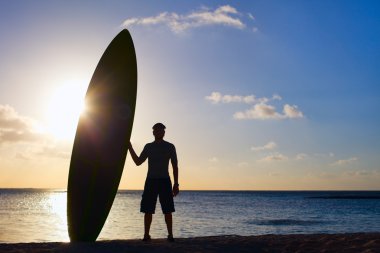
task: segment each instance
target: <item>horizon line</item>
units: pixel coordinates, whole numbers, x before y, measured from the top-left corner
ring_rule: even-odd
[[[180,190],[180,192],[187,191],[185,192],[196,191],[219,192],[223,192],[221,191],[228,192],[226,191],[235,192],[281,192],[279,191],[286,192],[301,192],[301,191],[305,192],[336,191],[354,191],[358,192],[363,191],[370,191],[374,192],[379,191],[380,193],[380,189],[182,189],[184,190]],[[50,188],[28,187],[0,187],[0,190],[40,190],[63,191],[67,191],[67,188]],[[116,191],[143,191],[143,189],[119,189]]]

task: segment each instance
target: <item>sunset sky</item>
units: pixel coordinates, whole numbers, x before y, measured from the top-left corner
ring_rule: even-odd
[[[151,128],[154,123],[163,122],[167,127],[166,140],[176,145],[179,162],[179,182],[182,189],[275,190],[320,190],[363,189],[380,190],[380,1],[264,0],[260,1],[25,1],[0,1],[0,187],[43,188],[66,188],[72,145],[78,117],[83,106],[83,98],[94,70],[103,52],[113,38],[124,28],[129,29],[135,44],[138,67],[138,94],[134,126],[131,139],[137,153],[141,152],[144,144],[153,140]],[[142,189],[147,171],[147,163],[137,168],[128,154],[120,189]]]

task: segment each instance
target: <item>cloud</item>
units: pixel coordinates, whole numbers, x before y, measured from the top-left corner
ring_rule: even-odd
[[[269,155],[259,160],[259,161],[266,162],[280,161],[284,161],[288,160],[288,157],[280,153],[276,153]]]
[[[221,93],[217,92],[212,92],[210,96],[206,96],[205,99],[211,101],[211,103],[215,104],[219,103],[222,99],[222,97]]]
[[[273,141],[269,142],[263,146],[251,147],[251,150],[254,151],[259,151],[272,150],[276,148],[277,146],[278,145],[274,142]]]
[[[345,165],[350,164],[358,160],[358,158],[356,157],[352,157],[347,159],[341,160],[339,160],[333,163],[330,164],[333,166],[341,166]]]
[[[163,12],[155,16],[139,18],[129,18],[124,21],[121,26],[126,28],[139,25],[143,26],[164,25],[170,28],[173,32],[178,33],[194,28],[209,26],[215,26],[219,25],[226,26],[238,29],[244,29],[248,26],[242,19],[246,19],[252,22],[254,21],[253,15],[249,13],[247,14],[240,13],[237,9],[229,5],[224,5],[212,10],[208,8],[203,8],[186,15],[179,14],[174,12],[171,13],[167,12]]]
[[[281,113],[277,112],[275,107],[266,103],[258,103],[260,104],[255,104],[252,108],[247,110],[243,112],[236,112],[233,116],[235,119],[240,120],[252,119],[265,120],[276,120],[289,119],[302,118],[304,117],[302,112],[298,109],[298,107],[294,105],[292,106],[285,104],[283,108],[283,113]]]
[[[240,96],[242,95],[224,95],[219,92],[212,92],[211,95],[205,97],[205,99],[209,101],[214,104],[223,103],[227,104],[232,103],[243,103],[248,104],[261,103],[265,103],[271,100],[271,99],[264,97],[260,98],[256,98],[256,96],[254,95]],[[277,99],[278,95],[273,95],[273,99]]]
[[[51,140],[49,142],[39,143],[36,145],[28,145],[28,148],[22,147],[18,147],[19,151],[13,157],[19,160],[35,160],[43,158],[51,158],[66,159],[64,160],[70,159],[72,146],[72,143],[68,141],[60,141],[58,142]]]
[[[272,97],[272,100],[282,100],[282,97],[280,95],[276,94],[275,93]]]
[[[0,129],[28,129],[31,123],[30,120],[24,117],[21,117],[15,110],[15,109],[8,105],[0,105]]]
[[[299,111],[297,106],[295,105],[291,106],[287,104],[285,104],[283,110],[283,114],[285,118],[303,118],[303,113],[300,111]]]
[[[40,159],[42,157],[54,158],[69,159],[72,146],[72,141],[59,141],[55,139],[47,133],[39,132],[36,130],[38,125],[36,120],[20,115],[14,108],[9,105],[0,105],[0,145],[4,143],[15,145],[17,151],[11,159],[24,160]]]
[[[275,107],[264,103],[254,105],[251,109],[244,111],[246,112],[236,112],[233,117],[236,119],[240,120],[249,119],[259,119],[263,120],[268,119],[278,119],[282,118],[281,114],[277,113]]]
[[[37,155],[52,158],[56,158],[69,159],[71,155],[71,147],[72,147],[71,143],[51,143],[53,144],[43,146],[41,149],[34,153]]]
[[[14,108],[8,105],[0,105],[0,143],[11,142],[33,142],[41,140],[42,135],[35,130],[37,124],[32,119],[19,115]]]
[[[274,94],[271,98],[265,97],[258,98],[254,95],[249,95],[245,96],[239,95],[229,95],[227,94],[223,95],[222,93],[214,91],[209,95],[204,98],[213,104],[217,104],[221,103],[226,104],[235,103],[252,104],[251,108],[247,110],[234,113],[233,117],[238,120],[247,120],[251,119],[258,120],[275,120],[292,119],[303,118],[304,114],[298,108],[298,106],[294,105],[284,104],[282,112],[278,112],[275,107],[269,103],[273,101],[279,101],[283,99],[279,94]]]

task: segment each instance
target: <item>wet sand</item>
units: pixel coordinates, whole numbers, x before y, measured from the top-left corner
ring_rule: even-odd
[[[177,238],[174,243],[167,242],[166,239],[154,239],[149,242],[143,242],[140,240],[123,240],[101,241],[94,243],[79,243],[75,244],[58,242],[56,243],[30,243],[0,244],[0,253],[17,253],[30,252],[34,253],[45,252],[52,252],[87,253],[85,252],[100,253],[106,252],[113,253],[125,252],[134,253],[146,253],[150,252],[161,253],[173,252],[200,253],[245,252],[290,252],[294,253],[299,252],[341,252],[350,253],[356,252],[371,253],[380,252],[380,233],[356,233],[352,234],[328,234],[272,235],[250,236],[238,236],[232,235],[189,238]]]

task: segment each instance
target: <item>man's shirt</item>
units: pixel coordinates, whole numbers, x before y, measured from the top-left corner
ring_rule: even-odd
[[[176,150],[174,145],[170,143],[163,140],[159,142],[154,142],[146,144],[140,156],[140,157],[144,162],[148,157],[148,171],[147,178],[156,178],[154,179],[170,178],[169,173],[169,160],[171,160],[173,165],[177,165],[178,161],[177,160]]]

